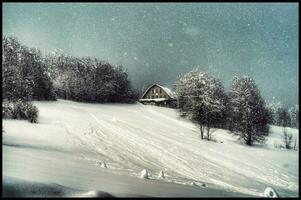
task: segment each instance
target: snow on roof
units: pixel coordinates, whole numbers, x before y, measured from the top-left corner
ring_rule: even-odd
[[[169,100],[166,98],[154,98],[152,99],[139,99],[139,101],[156,101],[157,102]]]
[[[176,93],[174,92],[170,89],[169,88],[158,85],[156,85],[162,88],[171,98],[176,98]]]
[[[144,97],[144,96],[152,87],[157,86],[161,88],[172,98],[176,98],[176,93],[174,92],[170,89],[166,87],[160,86],[162,85],[155,84],[151,85],[143,94],[142,97]],[[159,99],[158,97],[157,99]]]

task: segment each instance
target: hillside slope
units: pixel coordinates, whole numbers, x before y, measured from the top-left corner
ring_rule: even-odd
[[[198,128],[190,122],[179,118],[176,110],[167,108],[137,104],[132,105],[124,104],[92,104],[80,103],[62,100],[55,102],[33,102],[39,108],[39,124],[31,124],[25,121],[3,120],[4,131],[3,138],[3,175],[14,176],[35,181],[50,181],[73,187],[78,188],[78,182],[74,176],[72,181],[66,181],[58,176],[58,172],[63,174],[64,166],[79,176],[87,175],[93,177],[93,174],[82,174],[76,168],[83,168],[89,165],[89,170],[98,170],[128,177],[138,177],[143,169],[147,169],[151,175],[150,179],[158,179],[157,176],[162,169],[165,173],[166,179],[159,180],[160,184],[178,183],[188,185],[195,181],[195,186],[188,187],[198,187],[199,191],[206,189],[224,191],[234,194],[261,195],[266,187],[274,187],[281,196],[298,196],[298,151],[274,149],[274,143],[281,143],[281,128],[272,126],[270,135],[266,145],[257,145],[249,147],[239,143],[228,131],[219,129],[214,132],[214,137],[218,142],[204,141],[200,140]],[[27,160],[34,155],[44,161],[43,166],[32,167],[28,166],[24,168],[25,163],[30,164]],[[101,190],[112,192],[121,192],[112,184],[103,184]],[[38,172],[44,169],[48,159],[50,163],[50,169],[55,171],[43,176]],[[298,129],[288,129],[294,136],[298,137]],[[51,167],[51,163],[67,162],[57,167]],[[107,168],[103,169],[96,164],[106,162]],[[156,196],[164,196],[164,193],[147,193]],[[83,182],[86,188],[91,179]],[[78,166],[74,166],[75,160],[79,160]],[[127,191],[127,193],[138,193],[138,191]],[[174,194],[166,192],[166,197]],[[225,195],[217,192],[215,196]],[[14,156],[19,152],[20,156]],[[31,170],[31,174],[26,172]]]

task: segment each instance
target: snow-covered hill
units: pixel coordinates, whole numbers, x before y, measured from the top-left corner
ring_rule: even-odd
[[[214,132],[214,137],[217,142],[200,140],[199,131],[195,125],[184,119],[179,118],[176,110],[167,108],[137,104],[89,104],[62,100],[55,102],[33,102],[39,109],[39,124],[31,124],[26,121],[8,120],[3,120],[4,131],[3,136],[3,175],[32,181],[57,183],[65,186],[83,190],[101,190],[116,194],[121,193],[125,196],[130,194],[152,196],[237,196],[252,195],[260,196],[266,187],[274,187],[280,196],[298,196],[298,151],[293,151],[276,149],[273,144],[281,142],[282,128],[272,126],[270,135],[265,145],[257,145],[250,147],[239,143],[228,131],[219,129]],[[150,174],[150,180],[138,179],[143,169],[147,169]],[[298,137],[298,130],[288,128],[294,137]],[[164,171],[165,179],[157,178],[160,171]],[[117,184],[114,180],[117,180],[123,184]],[[102,167],[105,161],[107,168]]]

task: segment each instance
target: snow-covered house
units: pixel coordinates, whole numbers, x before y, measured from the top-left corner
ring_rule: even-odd
[[[155,105],[170,107],[175,108],[177,105],[177,100],[175,92],[174,92],[170,89],[157,84],[153,84],[155,85],[150,86],[143,94],[140,100],[139,101],[144,104],[148,104]]]

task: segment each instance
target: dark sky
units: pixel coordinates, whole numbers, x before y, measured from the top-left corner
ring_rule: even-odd
[[[179,74],[187,72],[194,68],[198,67],[221,79],[227,88],[235,75],[248,75],[254,78],[264,97],[268,100],[274,99],[280,101],[289,106],[298,103],[298,4],[294,3],[171,3],[92,3],[88,4],[78,3],[3,3],[3,32],[5,36],[15,35],[24,44],[31,47],[36,47],[47,53],[55,49],[61,49],[67,53],[77,56],[93,56],[110,62],[114,64],[121,64],[128,69],[130,77],[135,87],[140,87],[156,82],[171,87]]]

